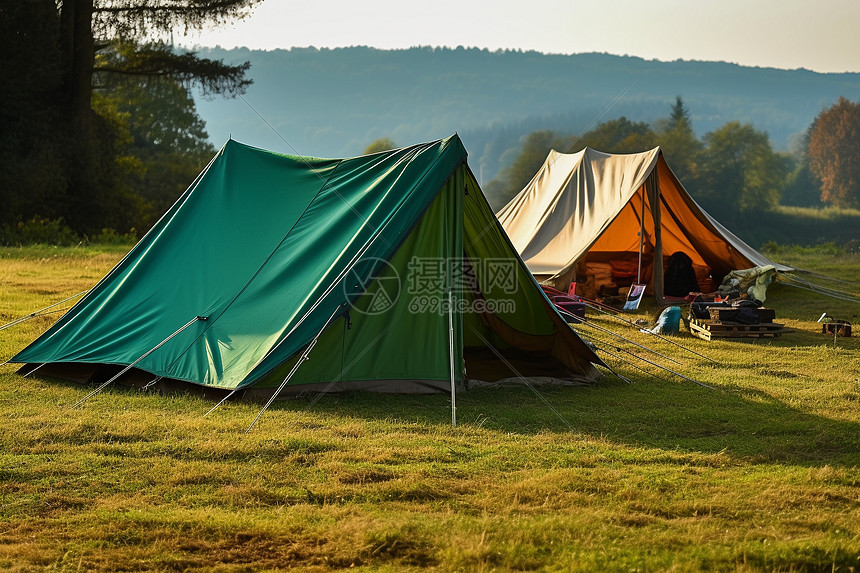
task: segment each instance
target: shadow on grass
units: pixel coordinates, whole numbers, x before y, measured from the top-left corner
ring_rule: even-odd
[[[747,370],[751,383],[738,382],[738,371],[732,372],[733,379],[715,383],[713,390],[662,372],[663,378],[638,378],[635,384],[626,384],[608,373],[593,386],[575,387],[545,386],[509,387],[486,387],[457,393],[457,423],[466,431],[476,430],[525,435],[557,433],[559,442],[585,440],[686,454],[719,454],[743,461],[860,467],[860,423],[828,417],[795,408],[773,394],[791,396],[795,388],[808,391],[808,383],[788,368],[764,362]],[[301,425],[304,413],[331,415],[333,420],[344,417],[368,421],[385,421],[403,427],[404,432],[422,432],[451,425],[451,402],[448,394],[399,395],[362,392],[302,396],[274,402],[266,416],[281,415],[284,432],[294,423]],[[860,385],[856,389],[823,397],[825,403],[849,402],[860,405]],[[705,380],[713,380],[723,367],[704,362],[696,367]],[[79,389],[83,397],[90,388],[73,382],[47,379],[48,383]],[[769,393],[764,385],[772,378],[787,386],[778,393]],[[139,394],[138,390],[113,386],[105,392]],[[775,339],[768,344],[784,346],[797,345],[797,341]],[[208,408],[209,400],[202,400],[201,417]]]
[[[762,346],[778,348],[836,348],[853,351],[860,350],[860,337],[854,336],[849,337],[839,336],[835,337],[831,334],[823,334],[820,329],[812,330],[805,328],[796,328],[789,324],[784,326],[792,330],[774,338],[744,338],[714,339],[723,342],[745,347],[758,346],[761,352],[767,352]]]
[[[605,379],[595,386],[578,388],[547,387],[482,389],[459,393],[457,397],[458,426],[518,434],[559,433],[559,439],[596,439],[636,447],[709,454],[719,453],[748,461],[850,467],[860,466],[860,424],[806,413],[791,407],[762,391],[745,388],[721,388],[713,391],[687,382],[645,381],[630,385]],[[272,408],[300,413],[306,410],[370,420],[379,419],[417,425],[451,425],[450,397],[441,395],[417,396],[348,393],[314,398],[306,397],[276,403]]]

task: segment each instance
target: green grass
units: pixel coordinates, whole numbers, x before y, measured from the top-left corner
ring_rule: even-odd
[[[860,210],[848,208],[841,208],[829,206],[820,208],[791,206],[784,206],[780,205],[774,210],[782,214],[828,221],[832,222],[836,222],[843,218],[855,217],[860,217]]]
[[[212,403],[192,396],[161,396],[113,387],[74,410],[88,389],[72,383],[16,375],[14,364],[0,367],[0,569],[15,571],[229,571],[354,569],[368,571],[857,571],[860,567],[860,335],[836,340],[821,334],[817,318],[823,312],[859,323],[857,305],[774,284],[767,302],[794,332],[772,340],[706,342],[683,333],[674,340],[717,361],[719,365],[605,317],[594,320],[681,363],[639,352],[641,356],[716,388],[711,390],[639,361],[648,374],[607,358],[633,385],[607,374],[595,386],[482,389],[458,394],[458,427],[451,427],[448,396],[396,396],[356,393],[276,402],[249,434],[244,433],[261,406],[231,402],[204,419]],[[90,287],[125,253],[122,247],[0,249],[0,324]],[[857,294],[860,283],[860,255],[831,250],[782,249],[781,261],[849,281],[831,284]],[[0,332],[0,362],[11,356],[57,318],[52,314]],[[653,318],[658,310],[648,304],[634,317]]]

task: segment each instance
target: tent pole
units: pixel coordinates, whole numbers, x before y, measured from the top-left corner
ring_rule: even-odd
[[[277,397],[293,376],[303,362],[307,360],[310,352],[313,349],[322,333],[329,325],[340,310],[342,305],[339,304],[326,322],[307,347],[291,370],[246,430],[245,433],[249,433],[254,426],[264,413]],[[225,397],[216,407],[225,401]]]
[[[196,316],[137,359],[123,369],[117,374],[105,382],[100,385],[94,390],[76,403],[73,407],[78,407],[93,396],[101,392],[106,387],[131,369],[138,363],[165,344],[174,337],[199,320],[204,321],[208,319],[208,316],[200,316]]]
[[[642,196],[640,217],[639,250],[637,276],[637,284],[642,284],[641,275],[644,238],[644,220],[645,198],[645,188],[644,184],[641,188]]]
[[[451,411],[452,421],[452,427],[456,427],[456,401],[455,378],[454,338],[453,313],[453,301],[452,290],[449,290],[448,297],[449,323],[449,346],[450,368]]]

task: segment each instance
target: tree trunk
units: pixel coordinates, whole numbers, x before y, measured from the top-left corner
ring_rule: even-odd
[[[98,166],[100,158],[97,117],[92,108],[92,83],[95,60],[95,44],[92,26],[94,10],[94,0],[63,0],[60,17],[60,41],[64,56],[64,107],[67,114],[70,146],[67,150],[66,176],[67,186],[62,210],[65,223],[78,232],[87,232],[93,223],[101,220],[101,202],[97,200],[104,187],[99,179],[100,171]]]
[[[91,106],[92,80],[95,56],[95,46],[92,28],[92,22],[94,10],[94,0],[65,0],[62,5],[61,16],[61,46],[66,56],[65,65],[67,104],[73,128],[83,130],[82,136],[86,136],[91,126]]]

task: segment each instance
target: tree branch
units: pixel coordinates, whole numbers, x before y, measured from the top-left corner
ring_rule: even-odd
[[[184,1],[142,0],[115,0],[111,2],[103,0],[94,6],[94,15],[101,28],[114,31],[110,35],[135,35],[142,36],[149,30],[170,30],[178,26],[189,28],[202,28],[205,23],[220,24],[228,20],[244,18],[254,6],[263,0],[188,0]]]
[[[254,82],[244,76],[250,66],[250,61],[235,66],[226,64],[222,61],[198,57],[195,52],[176,53],[164,45],[151,45],[139,47],[127,44],[117,45],[113,54],[96,64],[95,71],[99,73],[129,76],[170,77],[187,85],[196,85],[206,94],[225,94],[234,96],[242,93]]]

